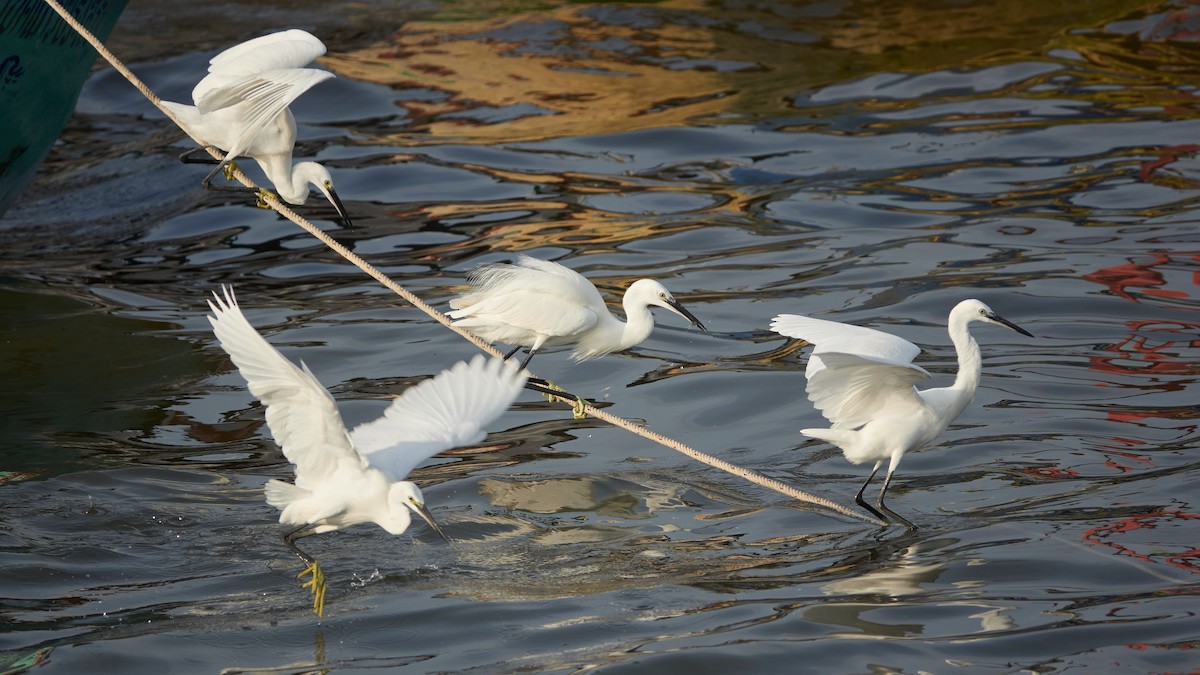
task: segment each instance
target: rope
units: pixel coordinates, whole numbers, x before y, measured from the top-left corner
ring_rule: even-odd
[[[775,491],[796,500],[824,508],[855,519],[877,524],[883,523],[830,500],[809,494],[777,480],[694,449],[684,444],[630,421],[585,404],[582,409],[584,413],[681,453],[695,460]],[[274,194],[267,191],[260,191],[260,198],[273,209],[302,228],[352,264],[420,310],[493,356],[502,357],[501,352],[481,338],[453,324],[447,316],[385,275],[372,265],[297,214]],[[96,49],[98,53],[129,81],[152,103],[199,145],[206,148],[215,159],[223,161],[223,155],[204,141],[192,136],[155,93],[138,78],[89,31],[55,0],[44,0],[74,29]],[[259,188],[238,169],[233,169],[232,176],[248,188]]]

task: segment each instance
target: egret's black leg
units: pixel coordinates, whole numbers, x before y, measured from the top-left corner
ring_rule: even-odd
[[[282,537],[283,543],[295,554],[305,562],[312,565],[316,560],[303,551],[295,544],[295,540],[301,538],[315,534],[312,530],[303,534],[304,530],[309,529],[310,525],[304,525],[286,533]]]
[[[580,401],[579,397],[566,391],[549,386],[551,383],[544,380],[540,380],[536,381],[531,379],[526,381],[525,388],[551,397],[565,399],[577,403]]]
[[[571,402],[573,406],[573,418],[578,419],[584,419],[587,415],[585,408],[591,405],[589,401],[583,398],[565,391],[552,382],[544,380],[527,380],[524,386],[528,389],[541,393],[546,397],[547,401],[552,403],[558,401]]]
[[[206,176],[202,183],[205,189],[211,191],[256,192],[255,189],[243,186],[217,185],[212,183],[213,179],[228,166],[235,164],[227,159],[219,161],[207,154],[207,148],[213,146],[203,146],[180,153],[180,162],[200,164],[216,164],[215,168]],[[197,157],[192,156],[202,151],[206,153]]]
[[[527,367],[529,363],[535,354],[537,350],[533,348],[530,348],[528,354],[522,363],[520,367],[523,369]]]
[[[237,166],[227,159],[219,163],[205,178],[202,182],[203,187],[207,190],[221,192],[257,193],[260,189],[239,185],[212,184],[212,180],[216,177],[218,173],[225,171],[227,166]]]
[[[215,164],[220,162],[208,154],[208,148],[213,146],[200,146],[202,147],[193,148],[180,154],[179,158],[182,163],[209,164]],[[198,155],[203,151],[204,155]]]
[[[892,478],[893,472],[889,471],[886,476],[877,501],[876,505],[878,509],[886,513],[890,518],[904,525],[908,530],[913,531],[917,530],[916,525],[893,511],[884,504],[884,497]]]
[[[541,378],[529,377],[526,382],[545,388],[552,388],[557,387],[551,382]],[[517,346],[504,355],[504,361],[512,358],[521,348],[521,346]],[[532,358],[533,354],[531,351],[520,367],[525,368]],[[534,390],[544,394],[549,393],[543,389],[528,387]]]
[[[294,539],[313,535],[316,531],[303,532],[311,526],[304,525],[283,535],[282,540],[285,545],[308,565],[296,578],[301,578],[311,574],[312,578],[303,584],[303,588],[310,588],[314,599],[314,611],[318,616],[322,616],[323,612],[326,589],[326,579],[317,560],[297,547]]]
[[[867,510],[875,516],[886,523],[890,521],[890,518],[882,513],[863,499],[863,493],[868,485],[876,474],[883,462],[879,460],[875,465],[871,473],[855,495],[855,502]]]

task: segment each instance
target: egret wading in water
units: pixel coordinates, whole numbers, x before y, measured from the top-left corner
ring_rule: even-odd
[[[626,321],[622,322],[609,312],[598,290],[587,278],[561,264],[520,255],[513,264],[493,263],[479,266],[468,275],[471,291],[450,301],[449,317],[455,319],[454,325],[465,328],[491,343],[501,343],[515,346],[504,358],[510,358],[523,346],[529,353],[521,364],[524,368],[543,346],[576,345],[571,357],[579,362],[638,345],[649,336],[654,326],[650,306],[662,307],[684,318],[703,331],[707,332],[701,322],[679,303],[660,282],[643,278],[631,284],[624,294],[623,303]]]
[[[480,442],[486,435],[482,428],[500,416],[522,390],[527,373],[499,359],[477,356],[412,387],[390,403],[381,417],[347,432],[331,395],[302,362],[298,368],[265,340],[245,319],[230,288],[225,287],[223,297],[214,292],[209,320],[220,343],[247,382],[251,393],[265,405],[267,426],[286,457],[295,467],[295,484],[270,479],[265,486],[266,502],[282,511],[279,523],[295,527],[282,537],[286,546],[309,565],[299,576],[313,575],[304,586],[312,589],[316,614],[323,615],[325,578],[316,559],[296,547],[295,539],[372,521],[391,534],[402,534],[410,525],[412,512],[420,516],[444,539],[449,540],[428,511],[421,490],[405,477],[421,463],[441,451]]]
[[[294,29],[256,38],[227,49],[211,59],[208,74],[192,90],[193,105],[162,101],[193,136],[226,152],[226,156],[202,183],[207,189],[244,190],[240,187],[215,187],[211,181],[229,163],[241,155],[256,160],[283,200],[299,206],[307,201],[310,183],[327,198],[348,227],[351,222],[334,188],[330,172],[317,162],[292,163],[297,124],[288,106],[313,85],[336,76],[328,71],[303,67],[327,51],[320,39],[302,30]],[[184,154],[184,159],[193,154],[194,150]]]
[[[848,461],[857,464],[874,460],[874,468],[856,495],[854,500],[883,521],[896,520],[913,530],[917,527],[885,506],[884,498],[896,468],[906,452],[917,450],[937,438],[974,398],[981,374],[980,349],[967,328],[973,322],[1001,325],[1033,338],[1030,333],[1000,316],[979,300],[971,299],[956,304],[949,316],[948,331],[958,356],[958,372],[951,387],[917,390],[914,386],[931,375],[911,361],[920,353],[919,347],[899,337],[868,328],[785,313],[774,318],[770,329],[786,336],[805,340],[815,345],[805,371],[808,398],[832,426],[828,428],[802,428],[801,434],[826,441],[840,448]],[[874,508],[864,500],[862,494],[885,460],[890,462]]]

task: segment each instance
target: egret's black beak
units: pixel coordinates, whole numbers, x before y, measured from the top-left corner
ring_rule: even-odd
[[[708,332],[704,325],[688,310],[680,303],[672,298],[673,299],[666,300],[667,304],[679,314],[685,318],[702,331],[707,333]]]
[[[330,185],[327,192],[327,196],[345,225],[348,229],[353,227],[352,223],[341,200],[332,186]]]
[[[431,527],[440,537],[448,543],[451,541],[434,519],[424,504],[419,505],[413,505],[413,510],[417,512]]]
[[[1031,333],[1002,317],[993,313],[989,318],[1007,327],[1028,337],[1034,337]]]

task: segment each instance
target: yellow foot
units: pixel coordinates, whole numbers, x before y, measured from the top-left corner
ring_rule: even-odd
[[[236,163],[231,161],[226,163],[223,169],[223,174],[226,180],[233,181],[235,180],[234,176],[234,172],[238,170],[238,167]]]
[[[543,395],[549,403],[554,403],[558,401],[563,400],[553,394],[545,393]],[[564,391],[552,381],[546,380],[546,388],[558,391]]]
[[[274,194],[262,187],[257,194],[257,201],[256,205],[260,208],[267,209],[271,208],[270,204],[265,200],[270,197],[275,197]]]
[[[590,406],[590,402],[580,396],[574,403],[572,412],[574,419],[583,419],[587,417],[585,410],[585,407]]]
[[[302,578],[307,575],[311,574],[312,578],[303,584],[303,588],[310,588],[314,599],[314,612],[319,616],[323,616],[324,603],[326,588],[326,578],[322,571],[318,562],[314,560],[308,567],[297,575],[297,578]]]
[[[542,395],[551,403],[559,402],[570,403],[574,406],[572,412],[574,419],[582,419],[586,418],[585,407],[590,406],[590,402],[580,397],[574,400],[547,393]],[[546,381],[546,387],[550,389],[567,393],[552,381]]]

